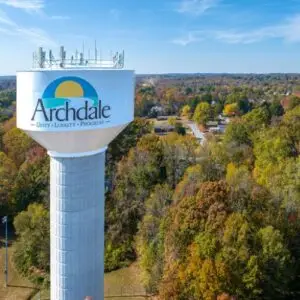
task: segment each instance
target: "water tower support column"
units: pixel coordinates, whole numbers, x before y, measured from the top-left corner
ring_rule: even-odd
[[[92,300],[103,300],[104,296],[104,184],[105,162],[105,148],[98,153],[93,155],[80,157],[68,157],[53,153],[48,153],[51,157],[51,175],[50,184],[51,188],[50,215],[51,227],[50,225],[51,261],[51,300],[81,300],[88,296],[92,296]]]

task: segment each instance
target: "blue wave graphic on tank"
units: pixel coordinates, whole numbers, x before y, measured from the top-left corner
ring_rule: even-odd
[[[96,91],[90,83],[83,79],[79,77],[63,77],[57,79],[48,85],[44,92],[42,97],[45,108],[49,109],[63,107],[67,102],[73,107],[80,107],[84,106],[86,101],[88,101],[89,106],[97,107],[99,99]]]

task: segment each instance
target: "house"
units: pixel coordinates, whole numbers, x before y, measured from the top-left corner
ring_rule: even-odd
[[[208,121],[206,124],[206,126],[210,128],[211,127],[217,127],[219,123],[217,122],[219,121]]]

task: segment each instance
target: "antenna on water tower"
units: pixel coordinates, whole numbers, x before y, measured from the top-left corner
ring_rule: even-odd
[[[97,63],[97,53],[98,55],[97,50],[97,42],[95,39],[95,63]]]

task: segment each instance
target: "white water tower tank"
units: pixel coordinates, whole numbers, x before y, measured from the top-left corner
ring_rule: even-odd
[[[134,112],[134,72],[129,70],[115,69],[78,68],[66,69],[41,69],[17,73],[17,126],[48,150],[51,160],[50,172],[51,176],[50,210],[51,278],[51,300],[81,300],[90,295],[93,300],[103,300],[104,264],[104,196],[105,152],[107,145],[133,120]]]

